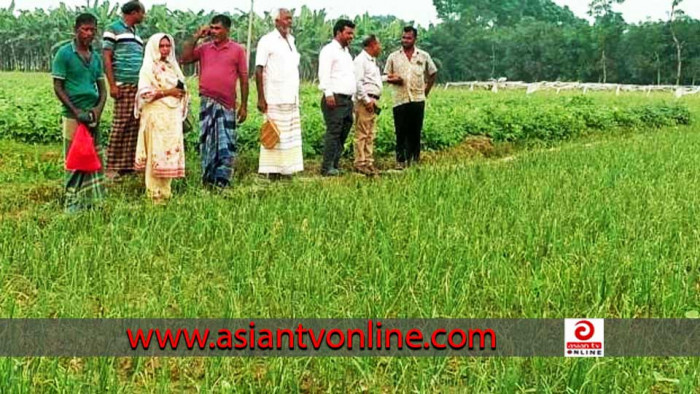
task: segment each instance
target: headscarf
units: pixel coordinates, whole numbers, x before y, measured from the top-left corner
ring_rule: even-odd
[[[185,79],[175,56],[175,42],[172,36],[164,33],[158,33],[151,36],[146,45],[143,64],[140,70],[138,88],[134,113],[135,117],[138,118],[145,105],[153,101],[153,97],[156,91],[168,89],[176,87],[178,80],[184,83]],[[187,114],[189,96],[187,93],[181,100],[170,96],[159,99],[161,102],[172,108],[181,107],[183,120]],[[161,60],[161,56],[159,47],[160,43],[163,38],[169,39],[171,46],[171,52],[165,61]]]

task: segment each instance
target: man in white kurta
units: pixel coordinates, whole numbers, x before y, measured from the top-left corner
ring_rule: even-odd
[[[299,69],[299,62],[300,56],[295,45],[295,39],[290,33],[292,22],[291,12],[285,9],[280,9],[273,13],[276,29],[262,37],[258,43],[256,59],[256,79],[258,94],[258,108],[265,116],[276,124],[280,132],[280,142],[273,149],[267,149],[261,145],[259,164],[259,173],[268,175],[273,179],[303,171],[303,162],[299,91],[300,82]]]

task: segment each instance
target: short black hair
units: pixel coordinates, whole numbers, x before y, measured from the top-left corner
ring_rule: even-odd
[[[121,9],[122,13],[126,15],[132,14],[134,12],[138,12],[145,11],[145,7],[144,6],[141,2],[136,0],[132,0],[124,4]]]
[[[87,13],[83,13],[79,15],[78,15],[75,20],[75,27],[74,25],[75,30],[79,29],[81,26],[86,25],[92,25],[97,26],[97,19],[94,15]]]
[[[353,29],[357,26],[351,21],[346,19],[339,19],[335,24],[333,30],[333,35],[336,36],[339,32],[343,32],[346,27],[348,27]]]
[[[231,18],[225,15],[221,14],[214,16],[211,21],[211,24],[220,24],[226,28],[226,29],[230,29],[232,25],[232,23]]]
[[[366,48],[370,47],[372,44],[378,41],[377,36],[373,34],[367,36],[362,42],[363,47]]]
[[[418,31],[415,27],[411,26],[407,26],[403,28],[403,32],[405,33],[412,32],[414,36],[414,38],[418,38]]]

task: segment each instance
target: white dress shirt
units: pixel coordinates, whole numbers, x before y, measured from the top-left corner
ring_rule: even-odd
[[[334,94],[341,94],[350,96],[354,96],[356,92],[356,85],[353,60],[348,48],[343,48],[337,40],[333,39],[330,43],[325,46],[320,53],[319,60],[319,87],[327,98]]]
[[[293,104],[299,102],[299,93],[300,79],[299,70],[300,56],[295,45],[295,40],[293,36],[288,34],[286,40],[279,31],[276,29],[261,38],[257,44],[256,65],[264,67],[263,76],[263,83],[265,98],[268,104]]]
[[[357,91],[356,95],[358,100],[368,103],[373,100],[369,95],[380,96],[382,92],[382,78],[380,69],[377,64],[376,59],[364,50],[354,59],[354,67],[357,86]]]

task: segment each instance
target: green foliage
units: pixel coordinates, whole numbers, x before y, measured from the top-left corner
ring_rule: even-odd
[[[80,12],[90,12],[97,17],[100,30],[121,16],[118,3],[95,1],[93,5],[71,8],[62,4],[57,9],[25,11],[16,14],[13,7],[0,8],[0,70],[39,71],[49,71],[53,54],[59,45],[72,38],[74,19]],[[300,9],[294,10],[295,16],[294,34],[297,38],[297,47],[301,55],[300,73],[303,79],[312,80],[316,78],[319,51],[323,46],[332,39],[332,22],[323,10],[312,10],[303,5]],[[147,18],[139,27],[140,35],[145,39],[157,32],[166,32],[172,34],[179,50],[185,41],[190,39],[198,27],[209,23],[215,12],[170,10],[166,5],[153,5],[147,12]],[[368,34],[376,34],[388,50],[397,48],[402,27],[411,23],[389,16],[374,17],[365,14],[355,17],[357,39],[352,46],[353,54],[361,51],[361,38]],[[264,15],[253,15],[251,61],[255,60],[256,46],[258,39],[274,28],[274,23],[268,13]],[[230,36],[245,47],[248,37],[248,13],[238,10],[233,13],[223,13],[232,17],[233,25]],[[101,43],[98,37],[95,45],[99,47]],[[193,72],[193,67],[187,67],[189,72]]]
[[[458,20],[465,24],[489,27],[494,26],[503,27],[516,25],[525,18],[534,18],[538,20],[556,23],[571,23],[578,20],[571,10],[560,6],[550,0],[501,0],[497,1],[489,0],[432,0],[439,15],[443,20]]]
[[[648,98],[633,94],[634,99],[606,94],[574,95],[558,95],[543,93],[527,96],[522,92],[506,92],[495,94],[488,92],[471,92],[461,89],[444,90],[438,86],[428,100],[423,142],[425,150],[440,150],[457,145],[470,135],[487,135],[498,141],[553,140],[566,139],[592,131],[607,132],[619,128],[645,127],[650,128],[689,124],[691,120],[688,108],[675,102],[654,97]],[[51,88],[50,76],[45,74],[3,73],[0,79],[0,138],[29,142],[47,143],[60,141],[60,106]],[[302,109],[303,148],[305,156],[312,156],[322,152],[325,129],[320,107],[320,93],[314,85],[304,84],[301,93]],[[394,129],[390,88],[387,88],[381,104],[386,109],[379,118],[376,151],[381,154],[391,153],[395,147]],[[238,141],[242,151],[255,151],[259,149],[258,136],[263,117],[250,105],[248,121],[238,128]],[[111,121],[112,104],[109,100],[101,126],[104,135],[108,134]],[[198,139],[198,124],[187,137],[189,146],[196,146]],[[195,93],[190,109],[198,113],[199,99]],[[189,84],[190,91],[197,92],[197,79],[190,79]]]
[[[431,53],[440,70],[438,76],[441,81],[483,80],[504,77],[531,82],[549,80],[646,84],[675,84],[677,76],[677,54],[671,31],[672,26],[682,47],[681,58],[683,64],[680,83],[693,86],[700,78],[700,21],[688,17],[678,10],[672,25],[665,21],[649,21],[638,24],[627,24],[618,13],[613,12],[611,5],[619,0],[595,0],[590,5],[591,16],[596,17],[593,25],[550,0],[433,0],[442,22],[421,29],[418,45]],[[0,9],[0,70],[47,71],[57,45],[71,38],[73,19],[79,12],[91,12],[97,16],[101,28],[119,17],[118,3],[97,0],[86,6],[73,8],[63,5],[51,10],[16,11],[12,6]],[[305,6],[295,10],[294,32],[301,55],[300,74],[305,81],[316,80],[319,50],[331,39],[332,21],[324,10],[312,10]],[[164,5],[154,5],[148,11],[148,17],[140,29],[144,39],[159,31],[171,32],[180,48],[199,26],[209,22],[214,12],[170,10]],[[376,34],[384,44],[385,52],[379,59],[382,63],[390,51],[398,48],[402,27],[413,23],[390,16],[373,16],[366,13],[355,17],[357,38],[350,49],[353,54],[359,54],[361,37],[371,33]],[[248,14],[238,9],[229,14],[233,21],[232,38],[246,45],[248,36]],[[274,27],[268,14],[253,16],[251,59],[255,56],[256,44],[260,37]],[[193,73],[195,68],[187,67],[187,72]]]

